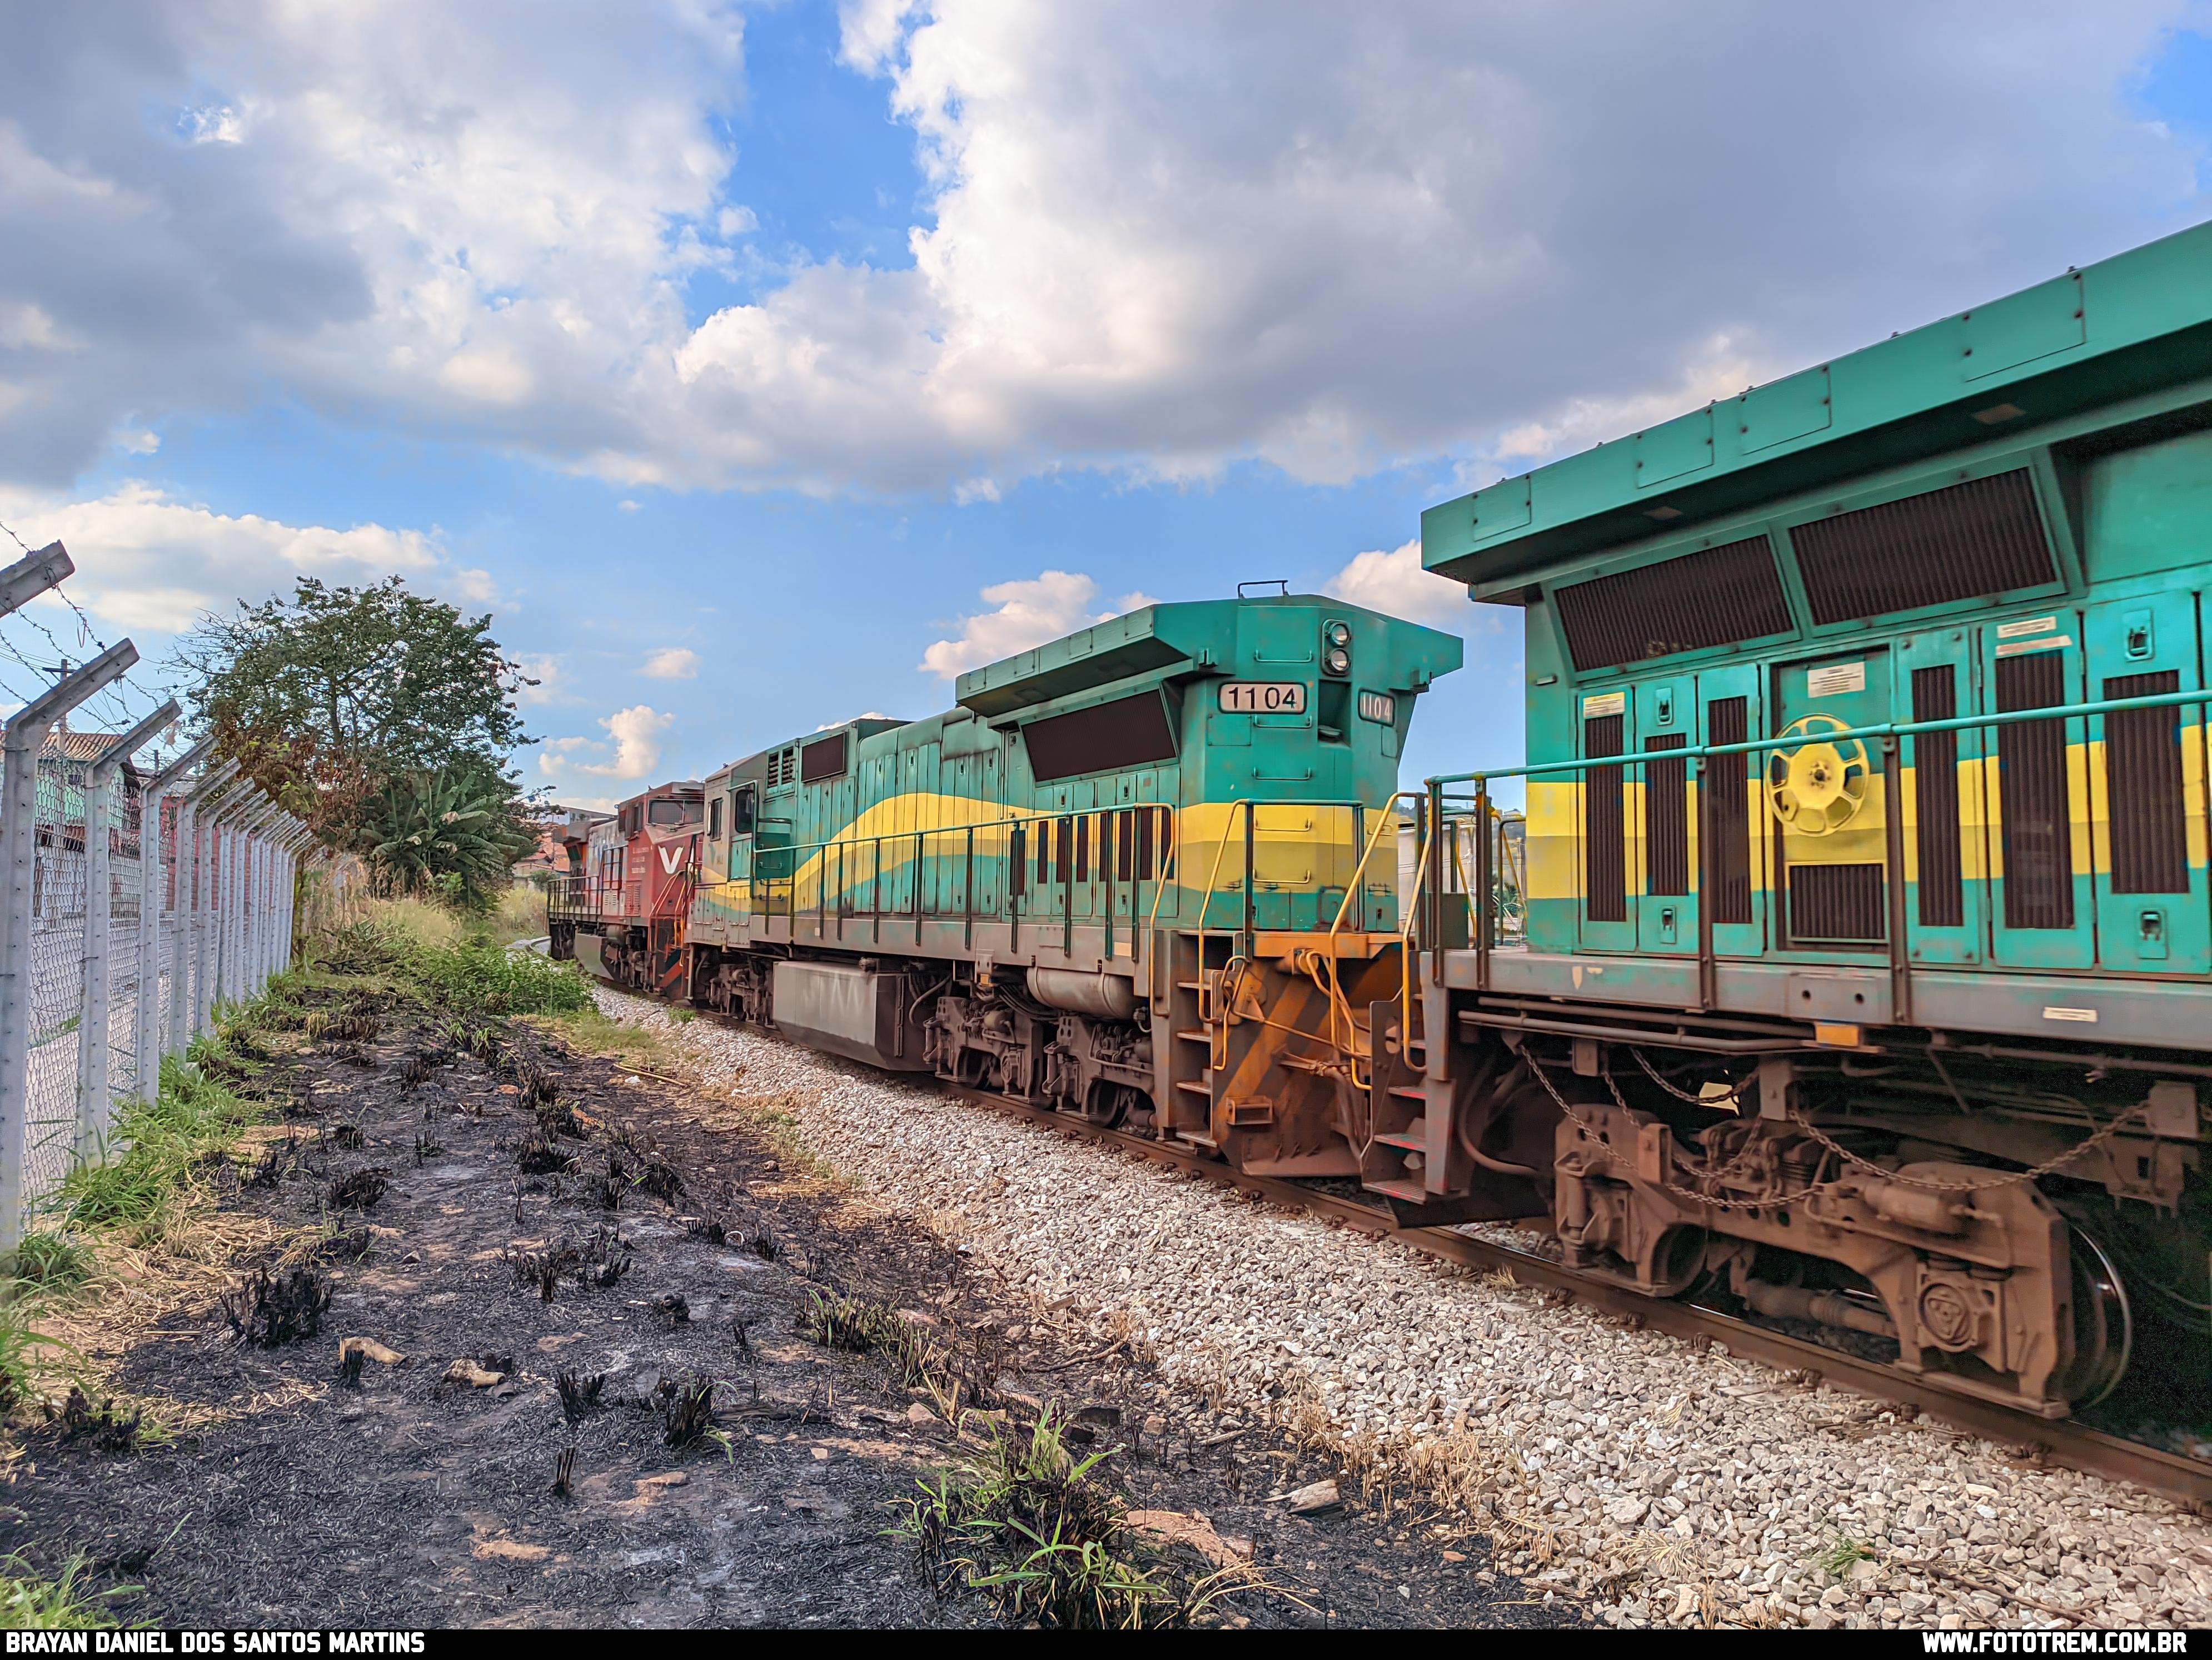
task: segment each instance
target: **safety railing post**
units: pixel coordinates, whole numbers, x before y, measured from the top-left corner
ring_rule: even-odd
[[[84,793],[86,879],[85,940],[82,996],[79,1025],[76,1144],[77,1157],[89,1156],[105,1135],[112,1116],[110,1076],[112,1014],[112,879],[111,832],[121,766],[130,757],[182,714],[179,706],[172,699],[112,744],[90,764]],[[143,866],[145,852],[142,809],[141,862]]]
[[[137,661],[137,648],[127,640],[108,649],[27,704],[9,722],[0,745],[0,879],[4,879],[4,903],[0,905],[0,1251],[12,1250],[21,1239],[24,1215],[32,1000],[32,905],[36,829],[37,770],[40,754],[55,720],[120,678]]]

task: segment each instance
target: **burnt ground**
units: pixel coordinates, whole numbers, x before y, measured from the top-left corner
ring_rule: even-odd
[[[492,1062],[447,1049],[454,1028],[403,1007],[364,1045],[268,1039],[276,1056],[252,1085],[276,1103],[258,1183],[230,1167],[216,1177],[221,1212],[277,1225],[281,1243],[234,1270],[318,1265],[333,1297],[314,1336],[271,1349],[239,1343],[216,1298],[180,1280],[173,1306],[113,1337],[101,1385],[149,1406],[149,1420],[195,1425],[123,1453],[47,1426],[21,1430],[0,1541],[50,1574],[79,1550],[93,1561],[92,1584],[139,1586],[113,1607],[120,1619],[173,1626],[936,1626],[989,1623],[994,1612],[972,1591],[939,1599],[905,1538],[887,1535],[897,1499],[975,1445],[965,1442],[883,1356],[826,1348],[802,1335],[806,1307],[824,1289],[867,1290],[968,1359],[990,1403],[1016,1425],[1043,1406],[1087,1408],[1131,1507],[1200,1517],[1305,1604],[1247,1591],[1204,1621],[1254,1625],[1526,1626],[1578,1622],[1577,1614],[1489,1569],[1486,1541],[1413,1510],[1386,1515],[1359,1502],[1302,1517],[1270,1496],[1338,1472],[1261,1421],[1226,1426],[1197,1401],[1165,1411],[1143,1364],[1070,1308],[1042,1316],[917,1224],[864,1203],[776,1141],[762,1115],[507,1029]],[[632,1266],[612,1286],[581,1286],[572,1268],[547,1303],[510,1259],[588,1244],[612,1227]],[[672,1450],[653,1399],[662,1380],[713,1379],[712,1439]],[[540,1126],[523,1092],[542,1076],[580,1122],[550,1143],[574,1168],[522,1174],[517,1157]],[[571,1424],[554,1383],[561,1371],[605,1375],[599,1409]],[[334,1184],[367,1169],[388,1183],[367,1207],[331,1208]],[[354,1386],[339,1371],[341,1340],[368,1337],[404,1360],[367,1359]],[[553,1493],[558,1456],[574,1447],[571,1496]]]

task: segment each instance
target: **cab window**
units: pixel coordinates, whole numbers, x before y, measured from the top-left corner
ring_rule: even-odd
[[[757,812],[757,785],[748,783],[740,787],[732,798],[731,831],[733,837],[751,836],[755,831]]]

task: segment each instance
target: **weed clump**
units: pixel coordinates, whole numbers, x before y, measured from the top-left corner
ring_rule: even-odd
[[[382,1167],[368,1167],[340,1176],[331,1183],[325,1195],[327,1207],[333,1213],[350,1208],[365,1210],[374,1207],[387,1189],[389,1171]]]
[[[695,1376],[675,1381],[664,1376],[659,1380],[650,1401],[663,1420],[665,1444],[678,1450],[690,1448],[715,1435],[712,1423],[713,1380]]]
[[[114,1454],[128,1453],[137,1447],[143,1413],[132,1410],[127,1416],[118,1411],[112,1400],[103,1400],[96,1411],[82,1388],[73,1384],[58,1410],[49,1402],[45,1408],[49,1420],[61,1429],[64,1443],[88,1442],[98,1451]]]
[[[65,1233],[46,1230],[33,1230],[24,1233],[9,1262],[14,1279],[52,1290],[61,1290],[82,1285],[90,1275],[93,1266],[92,1252],[82,1242]]]
[[[1134,1629],[1184,1626],[1230,1591],[1257,1584],[1249,1569],[1229,1569],[1192,1581],[1163,1560],[1139,1560],[1139,1543],[1126,1529],[1124,1501],[1099,1474],[1103,1451],[1079,1457],[1065,1442],[1063,1420],[1048,1413],[1024,1434],[1000,1430],[984,1453],[969,1463],[945,1472],[908,1499],[896,1529],[914,1543],[918,1560],[940,1599],[964,1589],[982,1593],[1007,1622],[1055,1629]]]
[[[88,1555],[81,1551],[68,1559],[57,1578],[40,1576],[21,1552],[0,1559],[0,1630],[112,1630],[119,1623],[106,1605],[112,1600],[137,1593],[141,1587],[123,1584],[89,1595],[83,1587],[89,1572]]]
[[[280,1279],[273,1280],[264,1269],[258,1271],[222,1298],[222,1308],[237,1341],[243,1345],[274,1348],[313,1337],[334,1293],[320,1274],[311,1269],[295,1267]]]
[[[569,1422],[578,1421],[600,1409],[602,1394],[606,1377],[605,1373],[584,1375],[572,1370],[557,1372],[555,1382],[565,1417]]]
[[[115,1122],[112,1143],[123,1150],[107,1162],[80,1164],[67,1177],[60,1193],[72,1220],[80,1226],[128,1228],[143,1243],[162,1236],[207,1172],[210,1156],[221,1163],[244,1129],[261,1116],[261,1109],[242,1099],[199,1065],[171,1056],[162,1061],[159,1092],[152,1104],[137,1100],[125,1106]]]

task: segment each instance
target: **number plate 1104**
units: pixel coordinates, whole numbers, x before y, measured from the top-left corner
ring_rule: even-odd
[[[1307,708],[1307,686],[1303,683],[1226,682],[1219,687],[1219,708],[1223,712],[1302,714]]]

